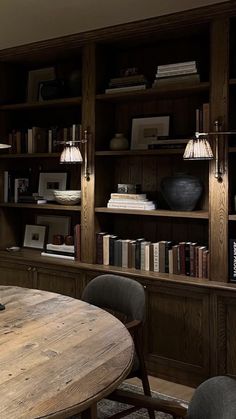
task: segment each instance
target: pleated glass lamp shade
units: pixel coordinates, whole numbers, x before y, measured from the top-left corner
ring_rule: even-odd
[[[185,151],[183,157],[183,159],[188,160],[211,160],[214,158],[212,150],[210,145],[209,142],[206,137],[195,137],[197,138],[190,139],[186,146]]]
[[[74,146],[76,145],[71,144],[67,144],[61,154],[60,159],[60,163],[70,164],[77,163],[81,163],[83,160],[79,147]]]
[[[3,143],[0,143],[0,149],[6,149],[11,148],[11,145]]]

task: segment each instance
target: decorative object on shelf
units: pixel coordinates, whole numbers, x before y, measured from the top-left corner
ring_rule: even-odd
[[[81,72],[80,70],[75,70],[70,73],[68,78],[67,83],[68,92],[69,96],[80,96],[81,94],[82,79]]]
[[[64,97],[65,93],[65,87],[64,80],[56,79],[55,80],[43,81],[39,83],[39,88],[38,99],[39,101],[44,100],[51,100]]]
[[[76,130],[76,126],[77,125],[73,124],[72,129],[72,139],[67,141],[59,142],[64,145],[64,149],[61,154],[60,159],[60,163],[65,164],[67,164],[82,163],[83,159],[79,147],[75,144],[80,143],[84,144],[84,176],[87,181],[90,179],[90,175],[88,165],[88,158],[87,145],[89,134],[87,129],[83,131],[83,135],[82,132],[82,128],[80,124],[80,126],[79,139],[76,139],[75,130]]]
[[[54,67],[49,67],[47,68],[43,68],[35,70],[29,71],[28,76],[27,97],[27,101],[30,102],[34,102],[39,100],[39,88],[40,84],[44,81],[50,81],[54,80],[56,76]]]
[[[56,201],[57,202],[64,205],[74,205],[80,202],[81,198],[81,191],[79,190],[54,190],[54,198]]]
[[[162,179],[161,184],[161,191],[166,201],[172,210],[181,211],[190,211],[194,210],[200,198],[203,191],[202,181],[197,177],[182,173],[178,173],[174,176],[166,177]]]
[[[128,140],[124,135],[123,133],[115,133],[114,137],[110,140],[109,146],[110,150],[116,151],[121,150],[126,150],[129,148],[129,144]]]
[[[26,225],[25,228],[25,232],[24,236],[23,247],[27,247],[39,249],[44,249],[45,244],[46,240],[47,227],[44,225]]]
[[[54,191],[57,190],[65,190],[67,185],[66,186],[67,180],[67,173],[65,172],[41,172],[39,175],[39,188],[38,192],[40,196],[49,201],[53,201],[54,199]]]
[[[225,170],[223,161],[220,163],[219,156],[219,135],[236,135],[236,131],[220,131],[220,125],[218,119],[214,123],[215,131],[211,132],[196,132],[194,138],[190,139],[186,146],[183,157],[186,160],[212,160],[214,157],[209,141],[208,142],[207,137],[212,135],[215,136],[215,177],[220,183]]]
[[[131,150],[143,150],[148,149],[148,145],[155,143],[159,136],[168,138],[170,127],[170,115],[162,115],[164,116],[145,117],[141,117],[133,118],[132,121],[131,146]]]
[[[136,194],[141,193],[141,184],[118,184],[117,187],[117,193],[125,193]]]
[[[67,216],[44,215],[43,215],[37,215],[36,218],[36,224],[40,225],[44,225],[48,227],[48,242],[51,243],[53,242],[53,236],[58,234],[64,236],[62,237],[66,236],[70,233],[71,223],[71,217]]]

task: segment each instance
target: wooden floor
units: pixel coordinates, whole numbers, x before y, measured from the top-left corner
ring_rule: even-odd
[[[188,387],[183,385],[177,384],[154,377],[150,376],[149,375],[149,379],[150,385],[152,390],[155,391],[174,397],[182,399],[186,401],[190,400],[195,390],[194,388]],[[142,382],[138,379],[134,378],[127,380],[127,382],[140,386]]]

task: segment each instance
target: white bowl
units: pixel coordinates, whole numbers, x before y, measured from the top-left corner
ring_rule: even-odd
[[[54,190],[53,194],[56,202],[65,205],[74,205],[80,202],[81,198],[81,191],[79,190]]]

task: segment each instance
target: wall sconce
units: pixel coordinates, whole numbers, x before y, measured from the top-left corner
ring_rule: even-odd
[[[83,158],[80,150],[78,145],[76,144],[80,143],[85,144],[84,151],[84,170],[85,174],[84,175],[87,181],[88,179],[89,181],[89,175],[88,164],[87,153],[88,131],[89,130],[84,130],[82,136],[82,127],[80,130],[79,136],[79,140],[75,140],[75,132],[76,126],[75,123],[72,127],[72,140],[64,141],[63,141],[59,143],[64,144],[64,148],[60,156],[60,163],[63,164],[76,164],[81,163],[83,162]]]
[[[215,177],[218,181],[222,181],[222,170],[220,170],[219,151],[219,135],[235,135],[236,131],[219,131],[219,121],[216,120],[214,124],[215,126],[215,131],[211,132],[205,132],[201,133],[196,131],[194,138],[190,139],[187,144],[183,156],[184,160],[210,160],[214,159],[214,156],[209,142],[207,138],[208,136],[212,135],[215,137]]]

